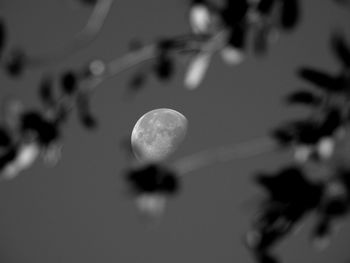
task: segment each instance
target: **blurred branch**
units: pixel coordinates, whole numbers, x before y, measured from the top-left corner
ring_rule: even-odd
[[[113,4],[114,0],[98,0],[84,28],[77,34],[73,40],[69,42],[64,46],[55,50],[55,51],[40,55],[29,55],[26,59],[29,67],[37,67],[46,66],[64,59],[77,52],[81,49],[89,45],[97,36],[100,31]]]
[[[248,158],[261,154],[274,151],[278,149],[280,145],[277,145],[276,141],[269,137],[262,137],[245,142],[238,143],[231,145],[227,146],[223,146],[215,149],[204,150],[199,152],[179,159],[173,165],[178,173],[180,175],[184,175],[193,171],[199,169],[218,163],[232,161],[232,160]]]

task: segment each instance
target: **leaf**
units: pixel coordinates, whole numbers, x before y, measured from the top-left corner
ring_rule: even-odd
[[[187,88],[192,90],[198,87],[202,81],[206,73],[209,66],[212,55],[211,53],[206,53],[202,52],[195,56],[188,66],[188,69],[186,73],[184,83]]]
[[[21,75],[22,74],[25,67],[25,63],[27,62],[26,58],[27,59],[26,55],[23,50],[19,49],[13,49],[10,53],[10,55],[7,61],[6,63],[5,61],[5,68],[8,74],[13,77],[17,77]]]
[[[132,91],[139,91],[144,85],[147,80],[147,76],[144,71],[139,71],[141,72],[138,72],[134,75],[132,77],[130,81],[129,82],[129,86]]]
[[[174,64],[172,58],[167,54],[161,53],[156,62],[155,67],[154,69],[157,75],[160,80],[168,80],[172,75],[174,71]]]
[[[79,119],[84,127],[89,129],[96,128],[97,126],[97,121],[93,115],[91,114],[88,93],[79,93],[76,98],[76,102],[78,115]]]
[[[3,20],[3,19],[0,18],[0,57],[1,55],[6,43],[6,31],[5,24]]]
[[[233,46],[233,47],[243,49],[245,44],[246,33],[246,29],[244,26],[238,25],[231,29],[230,35],[228,41],[228,45]]]
[[[64,94],[68,95],[72,95],[77,89],[78,88],[78,84],[77,77],[75,73],[71,71],[65,71],[61,76],[61,88]]]
[[[295,133],[287,127],[281,127],[283,128],[278,128],[274,130],[271,132],[271,136],[276,140],[283,146],[286,146],[290,144],[295,138]]]
[[[11,138],[9,133],[7,132],[5,128],[1,127],[0,128],[0,146],[2,147],[6,147],[10,146],[12,142],[12,138]]]
[[[344,67],[349,68],[350,66],[350,49],[345,41],[343,35],[342,37],[339,33],[333,35],[331,41],[331,45],[334,52],[337,57]]]
[[[337,128],[339,128],[342,124],[342,119],[341,112],[336,108],[332,109],[330,109],[326,114],[324,121],[321,126],[320,128],[320,132],[322,135],[323,136],[329,136],[333,135],[333,134]]]
[[[130,170],[127,174],[127,180],[130,185],[132,191],[137,194],[152,193],[175,194],[179,188],[179,184],[178,179],[175,174],[171,171],[165,168],[155,164],[151,164],[144,167],[134,170]]]
[[[343,85],[340,85],[339,78],[332,76],[329,75],[318,70],[307,68],[303,68],[298,72],[300,77],[310,82],[320,88],[326,91],[334,92],[339,91],[343,89]]]
[[[52,122],[47,120],[42,116],[40,112],[34,111],[29,111],[24,113],[21,117],[21,131],[24,136],[25,136],[27,132],[34,132],[37,137],[37,139],[41,144],[46,145],[47,145],[58,139],[59,135],[59,132],[57,127],[55,123]]]
[[[97,0],[79,0],[81,3],[89,6],[93,6],[99,1]]]
[[[281,26],[285,29],[292,29],[297,24],[299,17],[299,7],[298,0],[284,0],[282,1],[281,20]]]
[[[53,81],[51,77],[49,76],[44,76],[40,81],[38,93],[39,93],[39,97],[41,101],[45,106],[52,107],[56,105],[56,102],[55,97],[53,93],[52,86],[53,85],[52,81]]]
[[[271,12],[272,8],[275,3],[275,0],[261,0],[258,2],[257,9],[258,11],[263,14],[267,14]]]
[[[233,0],[226,0],[226,5],[221,13],[223,21],[227,24],[226,25],[232,28],[238,24],[244,17],[249,7],[248,1],[246,0],[237,0],[231,1]]]
[[[293,104],[294,103],[299,103],[311,105],[315,106],[320,105],[321,101],[322,103],[322,98],[309,91],[301,90],[300,91],[296,91],[290,94],[286,97],[286,102],[289,103]]]

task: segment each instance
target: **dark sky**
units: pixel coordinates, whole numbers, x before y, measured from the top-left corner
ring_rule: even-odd
[[[225,64],[218,56],[214,58],[202,85],[195,91],[187,91],[182,84],[186,63],[179,63],[176,77],[167,84],[151,78],[146,87],[132,98],[126,99],[127,82],[136,70],[131,70],[102,83],[92,99],[93,111],[99,121],[99,129],[90,132],[81,127],[74,115],[64,130],[63,158],[55,168],[47,167],[40,161],[13,181],[0,184],[0,262],[9,263],[110,263],[214,263],[254,263],[253,259],[242,243],[244,233],[248,230],[255,211],[254,203],[263,193],[250,181],[256,170],[273,171],[290,161],[289,154],[271,154],[209,166],[186,175],[181,193],[170,202],[163,220],[156,226],[147,225],[140,218],[132,201],[125,193],[124,170],[129,164],[120,143],[125,136],[129,137],[136,120],[147,111],[158,108],[172,108],[184,114],[189,122],[189,131],[183,144],[171,159],[175,159],[201,150],[253,139],[264,135],[283,120],[302,114],[302,110],[286,107],[282,102],[282,96],[305,84],[294,74],[300,65],[307,65],[335,73],[339,66],[329,50],[329,40],[333,29],[341,28],[350,41],[350,11],[327,0],[308,0],[302,1],[302,16],[297,30],[282,35],[280,41],[271,48],[268,56],[261,58],[248,55],[243,64],[233,68]],[[149,43],[161,36],[170,36],[187,32],[187,0],[129,0],[116,1],[100,35],[90,46],[64,62],[46,70],[57,74],[64,69],[78,67],[90,59],[99,58],[107,61],[126,53],[129,41],[135,37]],[[72,0],[0,0],[0,15],[5,18],[9,32],[9,46],[20,46],[32,53],[45,52],[65,43],[84,25],[91,9],[77,4]],[[345,222],[327,250],[318,253],[309,243],[309,234],[314,218],[308,217],[301,229],[281,243],[277,250],[286,262],[313,262],[324,263],[349,261],[350,224]],[[0,73],[1,96],[10,95],[18,97],[28,106],[38,105],[36,89],[42,71],[28,71],[22,79],[10,79],[4,73]]]

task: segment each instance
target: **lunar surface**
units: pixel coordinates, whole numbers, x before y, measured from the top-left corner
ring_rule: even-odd
[[[133,129],[131,139],[132,148],[135,156],[139,161],[146,162],[154,162],[161,161],[169,157],[178,147],[184,139],[187,131],[188,122],[185,116],[175,110],[164,108],[149,111],[138,120]]]

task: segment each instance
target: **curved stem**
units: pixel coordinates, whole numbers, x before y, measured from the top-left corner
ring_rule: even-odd
[[[68,43],[62,48],[57,49],[53,52],[48,52],[47,54],[37,55],[30,55],[27,59],[28,66],[33,67],[39,67],[48,65],[64,59],[90,44],[97,36],[101,29],[110,10],[114,0],[99,0],[96,4],[88,21],[84,28],[78,33],[72,41]]]

